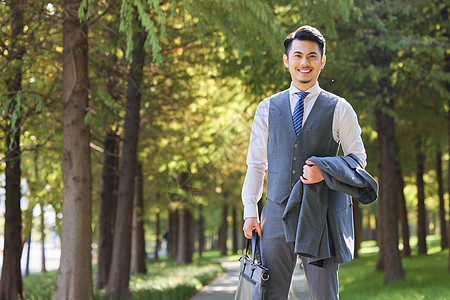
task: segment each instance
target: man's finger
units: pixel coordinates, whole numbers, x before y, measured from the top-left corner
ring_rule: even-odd
[[[304,163],[309,166],[311,167],[316,165],[312,162],[308,160]]]
[[[261,237],[262,235],[262,229],[260,224],[258,224],[255,229],[257,230],[255,231],[257,231],[259,236]]]

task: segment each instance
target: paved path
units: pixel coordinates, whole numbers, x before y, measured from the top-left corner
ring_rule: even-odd
[[[196,295],[191,298],[191,300],[234,300],[234,296],[239,276],[239,261],[230,261],[222,260],[221,263],[226,272],[223,274],[208,285],[202,288]],[[298,263],[295,269],[293,281],[288,299],[293,300],[309,300],[310,298],[305,276],[303,271]]]

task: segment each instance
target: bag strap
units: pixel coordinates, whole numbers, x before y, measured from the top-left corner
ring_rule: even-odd
[[[260,242],[260,238],[256,230],[255,229],[252,233],[252,239],[247,239],[247,244],[245,253],[252,258],[252,262],[255,263],[256,261],[261,262],[261,257]]]
[[[246,248],[245,253],[246,254],[251,256],[251,252],[249,254],[249,250],[250,252],[251,250],[251,239],[247,239],[247,244]]]

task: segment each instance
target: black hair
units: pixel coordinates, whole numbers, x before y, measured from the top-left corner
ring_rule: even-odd
[[[322,57],[324,56],[326,43],[325,39],[318,29],[309,25],[305,25],[300,27],[295,31],[289,34],[284,41],[285,53],[288,56],[293,39],[314,41],[318,43],[321,53]]]

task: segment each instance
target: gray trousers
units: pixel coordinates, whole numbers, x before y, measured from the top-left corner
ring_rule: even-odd
[[[262,212],[262,216],[261,220],[263,228],[263,232],[261,242],[262,262],[269,270],[269,279],[267,282],[267,300],[278,300],[287,299],[292,279],[293,272],[297,261],[297,256],[294,252],[294,243],[287,243],[285,239],[284,229],[282,223],[282,217],[285,207],[285,203],[280,204],[267,200]],[[302,257],[303,264],[312,300],[326,300],[339,299],[338,270],[338,265],[334,259],[326,260],[323,268],[307,264],[307,259]]]

